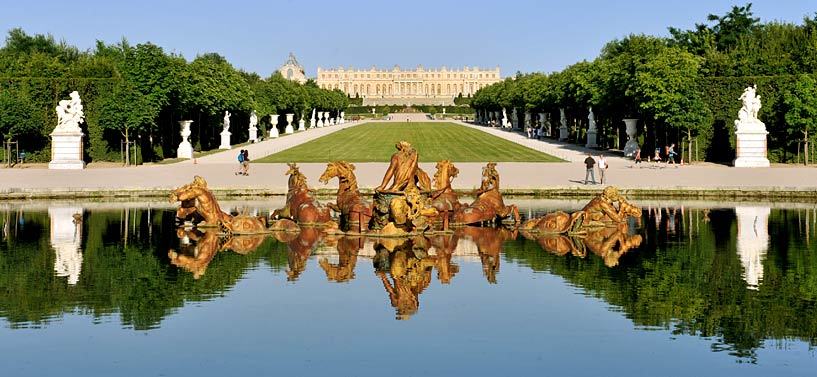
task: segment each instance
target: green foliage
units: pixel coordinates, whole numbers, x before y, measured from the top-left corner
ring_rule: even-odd
[[[792,136],[796,134],[813,135],[817,130],[817,80],[814,76],[806,75],[800,75],[794,84],[784,95],[784,102],[786,110],[785,117],[787,123],[789,127],[789,131]]]
[[[0,135],[3,141],[9,141],[18,140],[22,137],[31,136],[35,137],[40,136],[36,119],[31,115],[35,113],[28,98],[20,98],[19,94],[4,90],[0,92]]]
[[[623,142],[621,118],[638,118],[645,127],[639,129],[646,148],[680,142],[688,138],[696,139],[701,154],[714,161],[731,161],[734,157],[734,132],[733,125],[740,103],[737,99],[745,87],[756,83],[764,102],[760,115],[769,132],[769,156],[772,161],[785,162],[793,160],[800,135],[796,136],[789,130],[799,128],[788,124],[783,97],[802,73],[817,78],[817,14],[798,25],[778,22],[763,23],[752,15],[751,4],[734,7],[723,16],[710,15],[706,21],[689,30],[670,28],[670,38],[641,35],[632,35],[607,43],[595,60],[576,63],[559,72],[547,73],[519,74],[478,90],[471,101],[472,108],[493,111],[505,109],[510,113],[515,108],[519,111],[545,112],[555,115],[563,108],[570,124],[586,127],[587,108],[592,106],[600,128],[599,143],[612,147],[616,138]]]
[[[466,97],[463,97],[461,92],[454,100],[454,104],[458,106],[465,106],[470,105],[472,98],[470,95]]]
[[[24,147],[34,161],[50,160],[48,135],[56,123],[54,109],[58,101],[74,90],[79,92],[86,110],[86,142],[87,160],[119,160],[120,141],[126,138],[141,139],[140,149],[148,159],[162,159],[165,150],[172,154],[179,142],[178,121],[185,119],[194,120],[192,142],[207,149],[214,148],[218,141],[223,111],[228,110],[234,115],[233,124],[247,123],[251,110],[256,110],[263,121],[275,112],[304,114],[313,108],[337,112],[348,106],[349,99],[341,92],[320,89],[313,82],[301,85],[276,75],[266,80],[253,73],[240,72],[222,57],[212,53],[201,55],[189,63],[181,56],[166,53],[161,47],[148,43],[132,45],[125,39],[113,45],[98,41],[93,50],[83,52],[63,42],[57,43],[51,35],[29,35],[20,29],[9,30],[5,45],[0,50],[0,88],[7,113],[0,113],[11,122],[12,116],[19,125],[1,130],[4,134],[22,133]],[[245,128],[238,127],[234,132],[238,138],[244,137]],[[27,112],[30,116],[23,121],[19,121]]]

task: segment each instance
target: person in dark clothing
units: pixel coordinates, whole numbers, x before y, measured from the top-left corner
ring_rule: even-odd
[[[235,173],[235,175],[243,175],[244,171],[244,151],[242,148],[239,153],[237,157],[238,162],[239,164],[239,168]]]
[[[588,176],[591,178],[594,185],[596,184],[594,173],[594,167],[596,163],[595,159],[591,156],[593,155],[588,154],[587,158],[583,161],[586,165],[586,174],[584,182],[585,186],[588,182]]]
[[[242,172],[242,174],[246,176],[250,175],[248,173],[250,161],[248,153],[248,150],[243,150]]]

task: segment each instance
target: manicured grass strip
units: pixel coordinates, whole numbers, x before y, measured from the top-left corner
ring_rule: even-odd
[[[364,124],[327,135],[312,141],[254,161],[255,162],[324,162],[336,160],[344,160],[352,162],[388,162],[395,149],[394,145],[401,140],[409,141],[418,151],[422,162],[432,162],[447,159],[457,162],[561,162],[562,160],[475,129],[451,123],[425,122],[412,122],[402,123],[383,122]]]

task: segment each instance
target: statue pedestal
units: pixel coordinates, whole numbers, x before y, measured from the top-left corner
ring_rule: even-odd
[[[597,130],[594,128],[590,128],[592,129],[588,129],[587,136],[587,142],[585,146],[587,148],[596,148],[598,147],[597,142]]]
[[[302,118],[298,123],[298,131],[305,131],[305,122]]]
[[[84,135],[81,131],[77,132],[54,131],[51,135],[52,141],[52,147],[51,149],[52,159],[49,165],[49,169],[62,170],[80,170],[85,168],[85,164],[83,158],[83,139]]]
[[[288,124],[285,128],[285,134],[290,134],[294,133],[294,129],[293,129],[292,125]]]
[[[310,129],[315,128],[317,127],[316,120],[315,118],[311,118],[310,121],[310,127],[309,127]]]
[[[230,132],[225,130],[220,133],[221,139],[221,143],[218,149],[222,149],[227,150],[231,149],[230,140],[231,133]]]
[[[569,136],[567,127],[563,125],[559,129],[559,139],[560,141],[564,141],[568,139]]]
[[[767,132],[764,124],[758,120],[751,122],[745,122],[737,124],[736,139],[736,158],[734,162],[734,167],[769,167],[770,163],[767,157]]]
[[[189,159],[193,158],[193,148],[190,142],[185,140],[181,143],[177,149],[177,158],[182,158]]]
[[[279,132],[277,128],[278,127],[273,126],[270,130],[269,133],[269,137],[272,138],[278,138],[279,136]]]
[[[249,131],[249,142],[254,143],[258,141],[257,130],[258,132],[257,128],[250,128]]]

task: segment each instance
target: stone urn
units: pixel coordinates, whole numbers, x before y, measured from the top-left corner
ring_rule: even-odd
[[[285,134],[290,134],[294,133],[294,129],[292,124],[294,117],[294,113],[290,113],[285,115],[286,119],[285,132]]]
[[[270,117],[270,121],[271,127],[269,133],[269,137],[271,138],[275,138],[279,137],[279,132],[277,127],[278,121],[278,115],[276,114],[271,114]]]
[[[637,123],[638,119],[629,118],[623,120],[625,124],[625,131],[627,135],[627,141],[624,148],[624,155],[627,157],[634,157],[636,153],[640,148],[639,144],[636,140],[637,127]]]
[[[195,121],[189,120],[183,120],[178,122],[180,126],[180,133],[182,140],[177,149],[177,158],[182,158],[189,159],[193,158],[193,147],[188,139],[191,134],[190,126]]]

